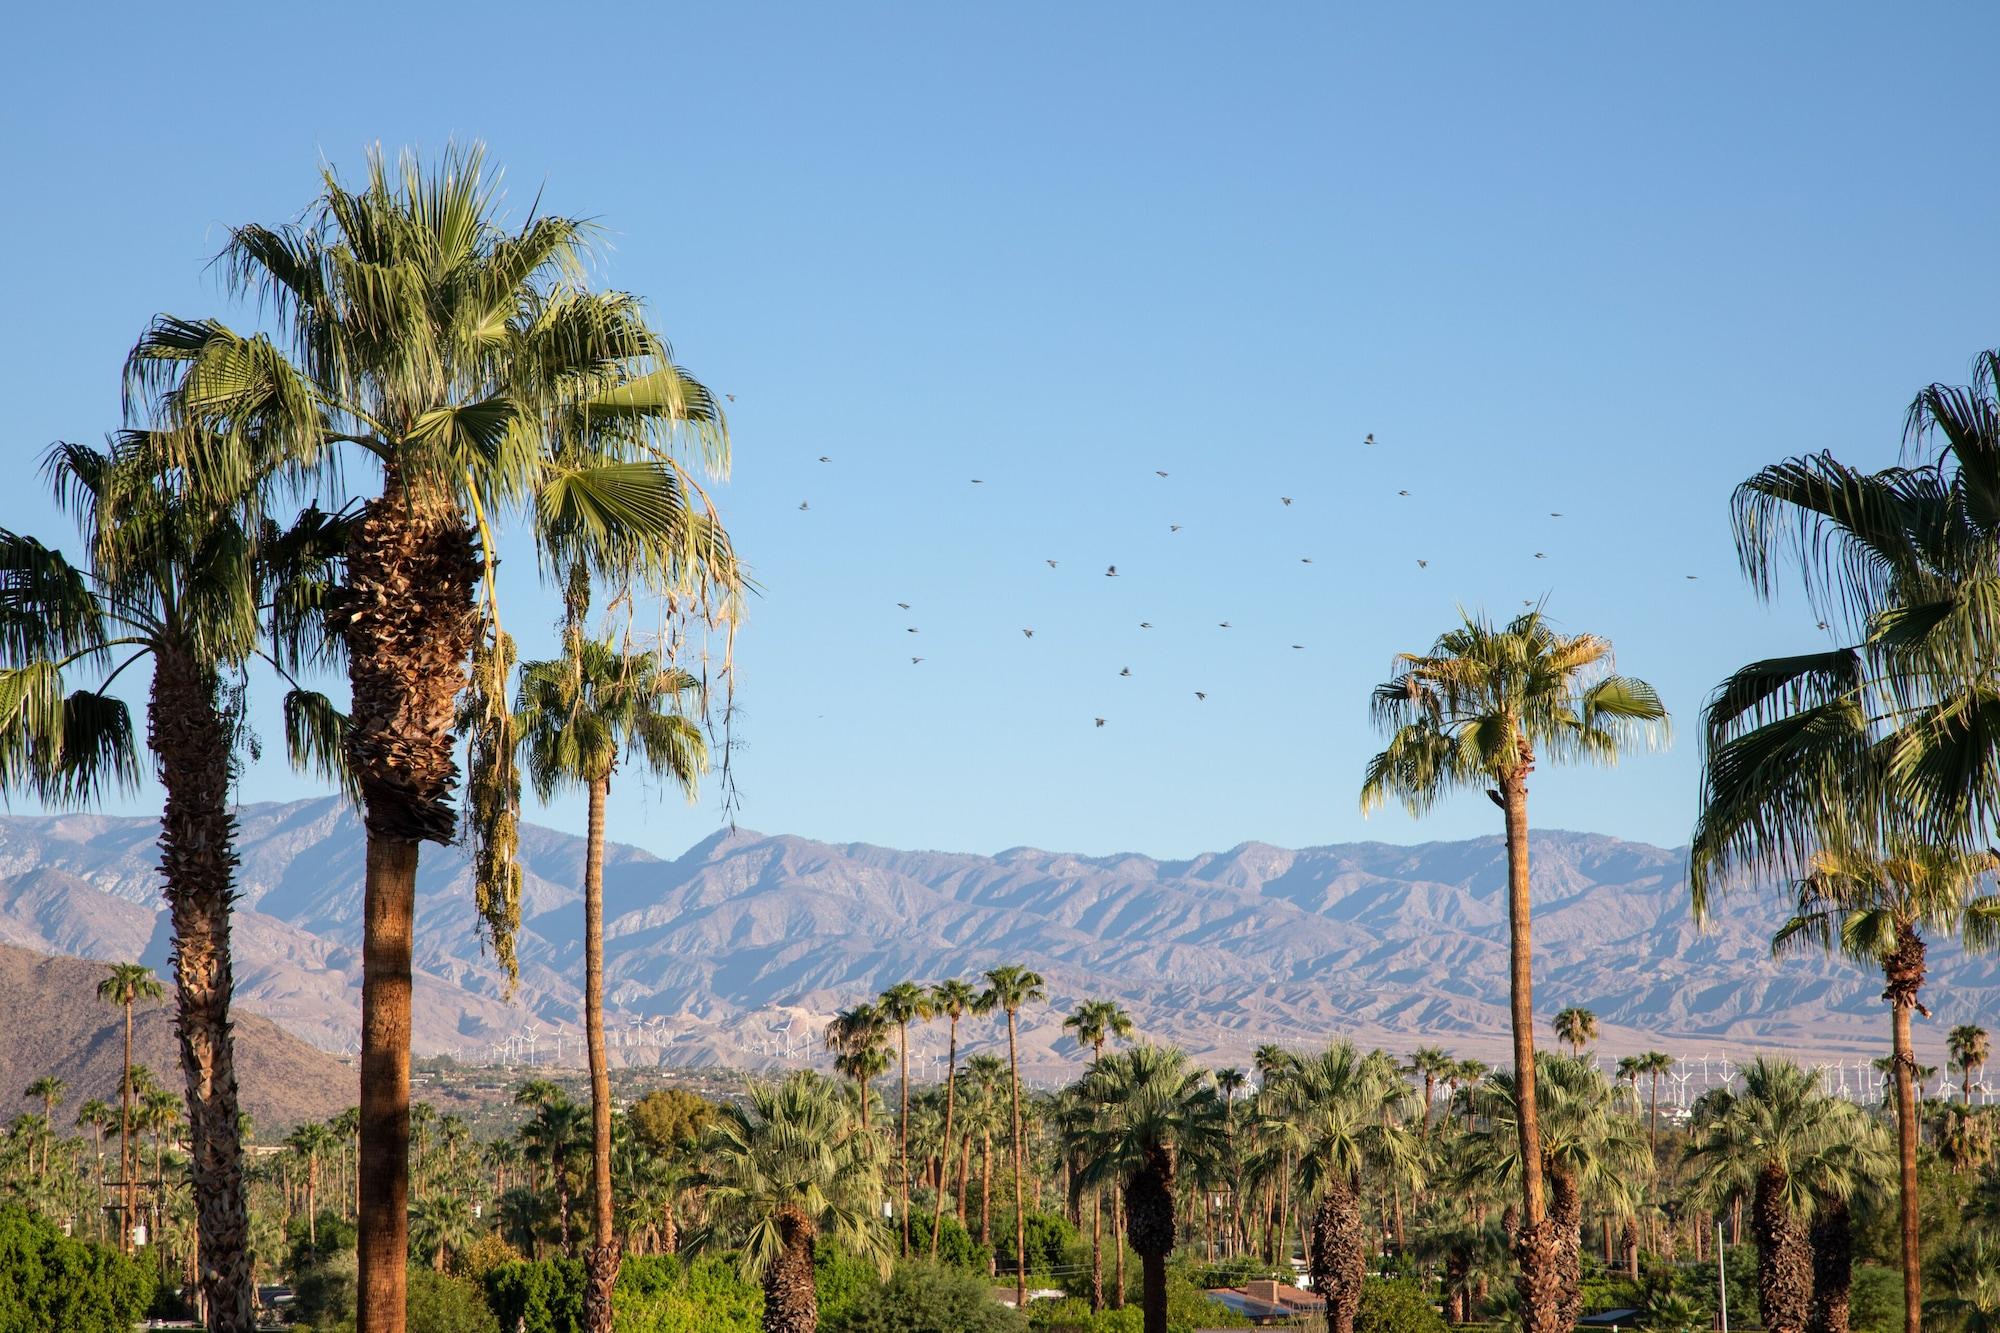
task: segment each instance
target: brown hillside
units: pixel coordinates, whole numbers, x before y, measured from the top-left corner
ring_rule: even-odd
[[[122,1056],[122,1013],[97,1000],[94,989],[106,973],[106,964],[77,958],[49,956],[0,943],[0,1118],[39,1107],[21,1096],[29,1082],[50,1072],[69,1083],[64,1102],[57,1112],[59,1130],[70,1133],[76,1108],[93,1096],[115,1102]],[[235,1017],[236,1058],[242,1108],[253,1117],[259,1138],[305,1119],[329,1118],[356,1100],[356,1073],[351,1066],[239,1008]],[[176,1089],[183,1084],[172,1020],[171,977],[163,977],[170,1000],[135,1010],[134,1061],[148,1067],[162,1084]]]

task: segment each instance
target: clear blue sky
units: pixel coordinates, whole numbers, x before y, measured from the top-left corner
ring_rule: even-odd
[[[119,360],[151,312],[227,312],[206,262],[232,222],[285,220],[310,201],[320,158],[357,171],[366,149],[480,138],[507,169],[511,202],[597,216],[610,231],[603,278],[649,297],[687,365],[736,398],[727,517],[766,590],[740,640],[743,825],[831,839],[987,851],[1015,845],[1179,855],[1236,844],[1472,836],[1498,827],[1483,796],[1456,798],[1425,822],[1356,812],[1369,686],[1469,605],[1501,613],[1542,596],[1560,623],[1612,636],[1625,669],[1655,681],[1682,724],[1673,750],[1604,773],[1539,774],[1536,822],[1679,844],[1694,814],[1699,703],[1733,665],[1817,638],[1803,603],[1761,608],[1736,575],[1725,508],[1731,486],[1767,460],[1824,446],[1853,461],[1891,462],[1909,397],[2000,341],[1991,95],[1976,58],[2000,45],[2000,21],[1988,6],[1569,6],[771,5],[698,11],[359,5],[89,9],[43,6],[13,21],[1,151],[9,317],[0,323],[1,525],[60,532],[31,474],[41,448],[117,424]],[[631,782],[614,795],[614,836],[673,853],[717,825],[713,801],[691,810]],[[521,577],[505,593],[531,653],[551,605]],[[251,770],[246,798],[313,791],[270,761]]]

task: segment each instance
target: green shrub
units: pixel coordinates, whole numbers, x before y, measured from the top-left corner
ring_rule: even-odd
[[[1406,1280],[1387,1280],[1371,1279],[1364,1281],[1355,1320],[1355,1333],[1446,1333],[1445,1322],[1426,1293],[1414,1283]]]
[[[1070,1297],[1059,1301],[1033,1303],[1029,1312],[1029,1326],[1033,1333],[1143,1333],[1143,1317],[1137,1305],[1115,1310],[1107,1309],[1093,1316],[1086,1298]]]
[[[1850,1294],[1850,1327],[1857,1333],[1895,1333],[1903,1327],[1903,1290],[1900,1272],[1891,1268],[1869,1264],[1857,1264],[1853,1273]]]
[[[502,1329],[512,1333],[572,1333],[581,1325],[584,1279],[582,1262],[560,1257],[537,1261],[506,1264],[489,1271],[484,1282],[487,1304]]]
[[[154,1297],[155,1280],[150,1267],[105,1247],[66,1237],[47,1219],[14,1205],[0,1206],[0,1333],[39,1333],[56,1328],[68,1333],[125,1333],[144,1316]]]
[[[842,1318],[852,1309],[873,1299],[882,1289],[882,1277],[876,1265],[822,1240],[815,1250],[815,1287],[821,1323]]]
[[[758,1333],[763,1309],[761,1288],[742,1280],[733,1263],[717,1258],[703,1258],[685,1262],[673,1256],[634,1256],[622,1264],[615,1300],[615,1329],[620,1333]]]
[[[486,1304],[478,1287],[468,1280],[453,1277],[424,1268],[413,1268],[409,1271],[406,1304],[408,1333],[500,1333],[500,1325]]]
[[[823,1315],[820,1326],[824,1333],[1019,1333],[1029,1327],[1022,1315],[992,1300],[985,1280],[962,1272],[918,1262],[901,1265],[871,1299],[850,1304],[837,1318]]]
[[[353,1326],[356,1317],[358,1260],[354,1249],[334,1251],[319,1261],[295,1270],[293,1282],[294,1292],[291,1315],[295,1322],[317,1330],[331,1330]]]
[[[946,1214],[941,1220],[937,1259],[943,1265],[983,1276],[989,1272],[991,1250],[977,1241],[955,1217]],[[912,1254],[920,1256],[930,1256],[932,1220],[928,1214],[918,1214],[912,1218]]]

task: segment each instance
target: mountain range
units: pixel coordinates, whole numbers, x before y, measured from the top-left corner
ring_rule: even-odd
[[[1241,1062],[1262,1042],[1312,1046],[1339,1034],[1400,1050],[1427,1042],[1491,1060],[1506,1052],[1505,850],[1499,837],[1408,846],[1366,842],[1291,850],[1255,842],[1177,862],[1130,854],[1090,857],[1020,847],[989,856],[822,842],[729,829],[670,861],[615,843],[605,856],[607,997],[616,1061],[753,1064],[814,1058],[824,1018],[898,980],[975,974],[1001,963],[1026,963],[1047,977],[1051,1003],[1023,1015],[1024,1064],[1055,1078],[1075,1059],[1059,1020],[1077,998],[1108,995],[1126,1004],[1147,1036],[1179,1042],[1205,1059]],[[1744,1051],[1778,1047],[1829,1059],[1886,1050],[1887,1016],[1877,979],[1837,959],[1770,959],[1768,941],[1783,912],[1774,895],[1736,896],[1706,932],[1689,915],[1684,852],[1583,833],[1539,831],[1532,838],[1538,1013],[1581,1004],[1600,1016],[1603,1050]],[[467,860],[458,848],[426,848],[418,884],[416,1050],[482,1060],[498,1052],[579,1063],[582,839],[524,825],[520,982],[512,995],[475,933]],[[358,1030],[362,832],[349,806],[334,798],[241,807],[237,974],[239,1004],[328,1050],[351,1050]],[[159,904],[154,820],[83,814],[0,818],[0,943],[97,959],[142,959],[168,975],[168,925]],[[1951,1023],[1993,1018],[1996,960],[1936,947],[1928,996],[1938,1019],[1920,1028],[1920,1046],[1935,1056]],[[997,1023],[968,1023],[967,1047],[1005,1043]],[[926,1031],[913,1048],[920,1061],[942,1055],[942,1032]]]

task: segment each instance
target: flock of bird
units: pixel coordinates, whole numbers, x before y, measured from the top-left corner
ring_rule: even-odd
[[[1109,564],[1102,577],[1114,579],[1120,577],[1117,564]],[[1283,508],[1294,506],[1294,497],[1281,494],[1278,498]],[[908,659],[913,667],[923,664],[926,658],[919,654],[911,654]],[[1046,557],[1044,562],[1049,570],[1058,570],[1061,561]],[[1095,728],[1107,727],[1106,716],[1094,716],[1092,720]],[[1208,698],[1207,690],[1192,690],[1198,704]],[[1373,447],[1377,441],[1371,431],[1362,440],[1364,446]],[[1031,641],[1037,633],[1033,627],[1022,627],[1021,633]],[[1154,469],[1154,475],[1163,481],[1171,476],[1169,470]],[[1133,672],[1128,665],[1118,671],[1119,678],[1132,678]],[[1418,557],[1415,562],[1419,569],[1429,568],[1429,559]],[[1169,534],[1182,532],[1182,523],[1169,523]],[[800,512],[810,512],[810,502],[802,499],[797,507]],[[912,609],[911,603],[898,601],[895,606],[906,613]],[[832,464],[834,460],[830,455],[819,455],[817,461],[821,464]],[[1412,498],[1412,492],[1407,488],[1396,491],[1398,498]],[[1139,621],[1137,627],[1143,631],[1155,628],[1150,621]],[[1232,628],[1232,622],[1225,620],[1218,622],[1218,628],[1225,631]],[[1300,556],[1300,564],[1311,566],[1314,562],[1310,556]],[[1536,560],[1548,559],[1547,552],[1537,551],[1532,554]],[[1560,511],[1549,511],[1550,519],[1561,519],[1565,514]],[[907,626],[906,633],[912,635],[920,633],[919,626]],[[1291,650],[1305,651],[1304,643],[1290,643]],[[969,478],[971,485],[985,485],[984,478]],[[1534,605],[1533,599],[1523,599],[1522,606],[1527,607]],[[1689,581],[1697,580],[1697,575],[1690,573],[1683,576]]]

